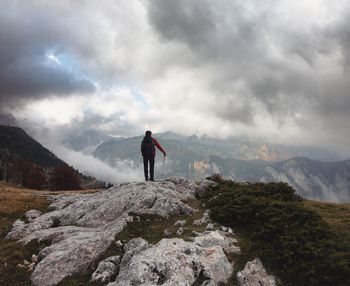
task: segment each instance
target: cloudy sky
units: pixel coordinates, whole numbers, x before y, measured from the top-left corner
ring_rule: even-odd
[[[63,130],[71,126],[98,129],[114,135],[139,135],[146,129],[223,137],[236,136],[254,136],[268,141],[330,147],[348,153],[350,142],[350,2],[345,0],[220,0],[182,0],[170,1],[158,0],[34,1],[1,0],[0,19],[0,96],[1,112],[14,114],[19,120],[51,130]]]

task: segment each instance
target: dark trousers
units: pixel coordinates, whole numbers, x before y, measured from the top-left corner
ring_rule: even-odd
[[[148,181],[148,177],[151,181],[154,181],[154,165],[155,161],[154,157],[145,157],[144,155],[143,160],[144,166],[144,170],[145,180]],[[148,163],[149,161],[150,169],[150,177],[149,177],[148,176]]]

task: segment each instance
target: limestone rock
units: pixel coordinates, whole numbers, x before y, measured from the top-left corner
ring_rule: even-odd
[[[103,283],[111,281],[112,277],[117,275],[117,274],[119,270],[120,262],[120,256],[112,256],[100,262],[97,268],[92,275],[91,280],[92,281],[96,281],[103,282]]]
[[[25,213],[25,215],[29,222],[32,222],[35,218],[39,217],[42,213],[38,210],[37,209],[33,209],[28,211]]]
[[[117,248],[119,248],[123,247],[123,244],[121,240],[117,240],[119,241],[115,241],[115,244]]]
[[[199,246],[199,245],[176,238],[170,239],[163,239],[155,245],[138,252],[133,255],[127,264],[121,265],[120,270],[115,282],[108,283],[108,286],[127,286],[146,285],[150,286],[155,285],[163,285],[167,286],[174,285],[192,285],[201,275],[208,280],[212,280],[216,283],[208,285],[217,285],[220,283],[226,283],[232,272],[232,266],[227,259],[221,247],[217,246],[208,248]]]
[[[163,233],[165,236],[169,237],[173,234],[172,233],[168,228],[164,230]]]
[[[197,219],[193,221],[193,226],[198,226],[203,224],[202,221],[202,219]]]
[[[177,235],[180,236],[184,233],[184,228],[182,227],[180,227],[176,232]]]
[[[196,187],[195,193],[197,197],[202,198],[203,198],[210,189],[212,187],[216,185],[216,183],[210,180],[203,180],[197,188]]]
[[[229,227],[221,226],[221,230],[230,234],[233,234],[233,230]]]
[[[144,239],[140,237],[132,239],[124,245],[124,251],[126,252],[130,252],[135,250],[136,249],[141,248],[149,244],[148,243],[145,239]]]
[[[214,228],[214,224],[212,223],[208,223],[208,225],[206,227],[207,230],[213,230]]]
[[[237,273],[237,279],[239,283],[240,286],[254,286],[258,285],[265,286],[275,286],[277,285],[275,277],[271,275],[267,274],[266,270],[264,268],[260,259],[257,258],[252,261],[247,262],[243,270]]]
[[[182,226],[186,225],[186,220],[179,220],[174,223],[175,226],[179,225]]]
[[[13,229],[20,228],[22,228],[25,224],[25,222],[21,221],[23,220],[17,219],[13,224]]]
[[[125,267],[128,263],[130,263],[132,257],[142,251],[150,247],[151,247],[148,243],[147,241],[140,237],[132,239],[128,242],[128,243],[124,245],[124,249],[125,253],[122,258],[120,265],[120,269],[121,268]]]
[[[197,219],[193,221],[193,225],[196,226],[208,223],[211,223],[212,222],[210,218],[210,215],[209,210],[205,210],[203,214],[203,217],[201,219]]]
[[[28,223],[18,220],[14,223],[13,228],[7,235],[7,239],[16,239],[26,243],[35,240],[52,243],[38,254],[41,260],[37,265],[31,277],[33,286],[43,286],[56,285],[66,277],[78,273],[86,273],[87,269],[99,258],[114,241],[114,237],[126,226],[131,214],[135,217],[141,214],[150,214],[166,217],[192,214],[195,210],[183,202],[188,199],[194,199],[194,184],[187,180],[179,180],[175,179],[161,182],[143,183],[130,183],[118,185],[98,193],[58,195],[48,197],[52,202],[51,206],[54,210],[39,216]]]
[[[238,242],[237,240],[231,237],[230,237],[225,233],[218,230],[214,231],[206,231],[193,239],[193,242],[198,245],[203,247],[207,247],[218,246],[222,247],[225,252],[230,254],[231,253],[240,253],[240,248],[236,245]]]
[[[210,223],[211,221],[210,216],[210,212],[209,210],[205,210],[203,214],[202,221],[204,223]]]

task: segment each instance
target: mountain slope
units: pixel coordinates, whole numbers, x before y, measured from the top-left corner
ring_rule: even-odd
[[[64,145],[65,145],[69,148],[75,151],[87,151],[93,148],[93,150],[100,144],[106,141],[113,139],[114,138],[110,136],[100,131],[99,131],[92,129],[88,129],[84,130],[76,129],[63,140]]]
[[[256,182],[282,181],[287,183],[293,187],[299,194],[307,198],[338,202],[350,202],[350,160],[331,162],[323,162],[300,157],[293,158],[289,160],[274,163],[263,161],[246,161],[228,158],[224,159],[217,156],[211,156],[210,160],[210,164],[226,177],[234,180]]]
[[[58,158],[50,151],[44,147],[39,143],[31,137],[22,129],[17,127],[5,126],[0,125],[0,149],[7,149],[11,153],[27,159],[40,166],[44,168],[53,167],[64,164],[64,162]]]
[[[320,157],[321,150],[313,148],[285,147],[270,147],[265,144],[259,147],[254,143],[236,140],[216,140],[205,136],[201,138],[196,136],[185,137],[171,132],[167,132],[154,135],[160,142],[168,154],[165,166],[162,166],[159,151],[156,163],[156,174],[158,178],[164,178],[175,175],[200,180],[214,173],[220,173],[226,177],[236,180],[253,182],[264,181],[284,181],[294,187],[298,193],[306,198],[338,202],[350,202],[350,161],[342,161],[326,162],[299,157],[290,158],[286,160],[276,162],[270,160],[293,154],[312,154],[316,157]],[[133,167],[142,168],[141,163],[140,144],[143,136],[139,136],[117,141],[113,140],[100,144],[92,155],[112,166],[116,166],[119,161],[130,161]],[[337,158],[325,153],[325,157]],[[246,158],[259,158],[251,161]],[[259,160],[264,157],[269,160]]]

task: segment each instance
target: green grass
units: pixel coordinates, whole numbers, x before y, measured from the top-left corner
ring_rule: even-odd
[[[322,216],[314,209],[316,205],[311,206],[294,193],[294,190],[284,183],[252,184],[242,184],[229,181],[219,181],[218,186],[212,189],[206,200],[212,212],[212,219],[222,224],[233,227],[235,232],[239,234],[239,239],[242,252],[241,257],[237,258],[237,268],[243,269],[243,263],[256,257],[260,257],[268,270],[278,276],[285,285],[349,285],[349,246],[344,239],[349,230],[345,230],[344,223],[347,219],[340,221],[338,217],[339,211],[343,213],[347,211],[334,205],[329,210],[323,210],[323,215],[338,221],[338,227],[330,226]],[[323,209],[319,204],[316,208]]]
[[[191,235],[193,231],[201,232],[205,230],[206,225],[193,226],[193,221],[202,217],[204,210],[200,202],[196,201],[188,201],[187,204],[199,210],[190,216],[177,216],[166,218],[161,217],[156,215],[146,215],[142,216],[140,222],[134,221],[133,223],[129,223],[116,237],[116,240],[120,240],[126,242],[133,238],[137,237],[141,237],[148,241],[149,243],[154,244],[158,243],[162,238],[167,238],[164,234],[164,230],[167,229],[171,231],[173,237],[183,238],[185,240],[189,240]],[[186,225],[182,227],[185,229],[184,233],[181,235],[177,235],[176,232],[180,226],[175,226],[174,223],[178,220],[186,220]]]

